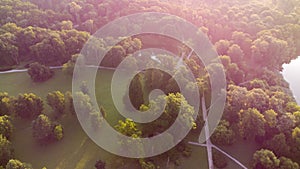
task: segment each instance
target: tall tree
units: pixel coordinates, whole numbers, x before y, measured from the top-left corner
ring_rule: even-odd
[[[6,168],[4,169],[33,169],[31,165],[27,163],[24,163],[16,159],[10,159],[6,165]]]
[[[47,103],[53,110],[55,114],[56,118],[57,118],[63,115],[65,110],[65,98],[64,94],[59,91],[53,91],[55,92],[48,93],[47,97],[46,100],[47,98]]]
[[[235,137],[236,137],[234,132],[230,127],[230,125],[228,121],[224,120],[222,120],[217,127],[214,132],[212,136],[211,137],[212,142],[219,145],[232,145],[235,141]]]
[[[253,156],[253,168],[256,169],[274,169],[279,167],[280,161],[272,151],[266,149],[263,149],[256,151]]]
[[[41,98],[32,93],[27,93],[23,94],[20,94],[16,100],[14,101],[14,105],[16,114],[22,118],[36,118],[43,110],[43,102]]]
[[[10,117],[6,115],[2,116],[0,116],[0,134],[1,134],[7,138],[10,139],[12,135],[13,131],[13,125]]]
[[[52,130],[53,128],[52,123],[48,116],[44,115],[45,114],[40,114],[33,122],[32,129],[33,133],[33,137],[41,144],[48,143],[51,141],[52,134]]]
[[[8,161],[14,156],[13,149],[11,142],[9,140],[8,141],[6,137],[1,134],[0,135],[0,166],[5,166]]]
[[[29,65],[28,73],[33,81],[38,82],[43,82],[49,79],[54,75],[54,71],[50,69],[50,68],[43,65],[37,62],[33,63]]]
[[[256,109],[254,108],[250,108],[247,110],[241,110],[239,113],[240,120],[239,124],[239,128],[240,134],[243,138],[248,139],[255,138],[253,137],[260,136],[264,136],[265,132],[265,124],[266,122],[263,115]]]

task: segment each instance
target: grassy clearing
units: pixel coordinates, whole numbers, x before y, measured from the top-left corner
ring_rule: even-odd
[[[31,122],[23,120],[14,120],[15,130],[13,140],[13,144],[15,148],[16,157],[21,160],[32,164],[34,168],[41,168],[45,166],[50,169],[54,168],[61,169],[90,169],[94,168],[95,161],[100,159],[109,163],[113,163],[117,157],[98,147],[93,141],[91,141],[82,129],[76,117],[68,116],[60,120],[60,121],[64,127],[64,140],[45,146],[37,145],[34,141],[31,134]],[[55,76],[51,79],[43,83],[34,83],[27,74],[27,72],[6,74],[0,74],[0,91],[8,92],[11,96],[16,96],[20,93],[27,93],[32,92],[45,99],[48,93],[57,90],[62,92],[71,91],[71,83],[72,77],[64,74],[59,70],[55,70]],[[107,119],[113,126],[119,119],[123,118],[118,114],[112,100],[110,89],[110,83],[113,72],[109,70],[102,70],[97,74],[96,83],[96,95],[98,103],[102,105],[107,110]],[[174,168],[181,169],[187,169],[208,168],[206,150],[204,147],[193,147],[193,152],[191,158],[182,158],[182,165]],[[249,146],[249,144],[242,141],[240,143],[234,146],[227,147],[223,148],[245,164],[248,162],[250,157],[246,154],[253,154],[256,146]],[[46,115],[51,113],[50,108],[46,106],[45,111]],[[228,168],[238,168],[235,164],[229,163]],[[126,165],[122,168],[137,168],[135,167]],[[131,164],[132,159],[127,162]],[[161,166],[165,166],[167,164],[161,164]]]

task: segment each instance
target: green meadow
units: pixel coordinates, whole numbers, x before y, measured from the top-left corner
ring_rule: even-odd
[[[41,168],[45,166],[50,169],[54,168],[61,169],[89,169],[94,167],[95,161],[100,159],[111,165],[118,157],[102,149],[93,142],[85,133],[81,127],[76,117],[69,114],[58,121],[64,126],[64,136],[63,140],[45,146],[37,144],[34,140],[31,134],[31,121],[16,119],[14,121],[15,130],[12,142],[15,149],[16,158],[31,163],[34,168]],[[12,96],[16,96],[20,93],[34,93],[39,96],[45,101],[46,96],[50,92],[58,90],[62,92],[71,91],[72,89],[72,77],[61,72],[61,70],[55,70],[55,74],[54,77],[47,81],[42,83],[34,83],[26,72],[4,74],[0,74],[0,90],[7,92]],[[96,82],[96,95],[98,100],[107,111],[107,119],[112,125],[122,118],[117,112],[113,104],[110,91],[110,84],[113,71],[109,70],[102,70],[97,73]],[[206,149],[205,147],[200,147],[192,146],[192,156],[189,158],[182,157],[180,166],[168,166],[180,169],[197,168],[208,168]],[[240,140],[238,144],[228,147],[223,147],[221,148],[228,152],[244,164],[248,165],[247,163],[256,149],[255,145]],[[44,113],[51,116],[51,109],[44,103]],[[129,158],[128,161],[122,168],[130,168],[134,167]],[[228,169],[239,167],[229,160]],[[166,162],[162,161],[160,165],[162,169],[166,167]],[[196,141],[197,136],[191,136],[188,140]]]

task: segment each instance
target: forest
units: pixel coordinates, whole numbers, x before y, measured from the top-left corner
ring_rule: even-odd
[[[281,73],[283,66],[300,56],[300,0],[153,0],[0,0],[0,169],[64,168],[77,169],[89,168],[104,169],[155,169],[208,168],[209,164],[205,148],[199,148],[189,143],[196,140],[205,124],[203,113],[203,105],[197,108],[193,107],[192,101],[184,97],[175,78],[166,72],[154,69],[147,69],[134,76],[129,87],[129,99],[123,98],[124,106],[131,102],[135,109],[144,112],[151,109],[157,110],[162,102],[166,103],[165,109],[159,118],[148,124],[143,124],[122,116],[114,106],[110,87],[114,71],[123,61],[128,60],[126,68],[141,68],[141,64],[154,65],[158,62],[170,68],[170,72],[186,83],[184,89],[192,93],[196,86],[201,98],[207,101],[206,108],[210,107],[212,85],[210,81],[209,70],[217,68],[224,70],[226,81],[226,100],[222,118],[210,138],[211,143],[230,154],[248,168],[259,169],[300,169],[300,109],[288,84]],[[218,55],[219,64],[205,65],[188,45],[166,36],[150,34],[143,34],[115,39],[111,37],[103,38],[95,38],[94,34],[102,27],[114,20],[128,15],[147,12],[166,13],[180,17],[193,24],[208,37]],[[182,127],[192,128],[185,138],[168,151],[153,157],[143,158],[130,158],[118,156],[100,148],[86,135],[80,125],[78,118],[84,118],[90,125],[91,130],[97,132],[101,130],[102,122],[107,121],[117,131],[123,135],[137,139],[158,135],[170,127],[178,117],[180,107],[185,118],[178,118]],[[177,69],[177,63],[172,55],[162,54],[157,56],[159,60],[150,57],[140,62],[136,56],[139,51],[154,48],[163,48],[181,57],[197,81],[193,82],[186,76],[187,69]],[[91,81],[81,81],[77,92],[72,92],[72,81],[81,75],[74,67],[81,65],[100,66],[95,82],[96,90],[90,91]],[[225,168],[230,169],[241,168],[217,148],[212,149],[213,168]],[[90,52],[108,51],[101,62],[97,65],[99,58],[86,56],[82,50],[87,42],[91,43]],[[161,29],[167,29],[174,26],[166,16],[159,21]],[[149,99],[150,91],[160,89],[166,94],[153,100]],[[100,106],[95,110],[92,97],[94,91]],[[113,31],[128,32],[133,31],[120,27]],[[129,151],[121,145],[126,143],[118,142],[121,151]],[[21,72],[7,73],[16,70]],[[190,116],[197,116],[196,120]]]

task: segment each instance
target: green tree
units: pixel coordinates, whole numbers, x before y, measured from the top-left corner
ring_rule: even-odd
[[[0,115],[7,115],[12,114],[13,110],[13,106],[12,105],[13,101],[13,97],[12,99],[8,94],[9,93],[4,92],[0,92]]]
[[[65,94],[65,105],[66,109],[70,114],[74,115],[75,113],[75,111],[73,101],[73,97],[71,92],[69,91],[68,90]]]
[[[217,51],[219,55],[227,55],[227,52],[230,46],[231,46],[231,42],[227,40],[221,40],[217,42],[216,41],[215,46]]]
[[[225,155],[218,151],[219,150],[213,149],[212,154],[213,159],[213,163],[216,167],[221,169],[226,167],[228,164],[228,162]]]
[[[50,69],[50,68],[40,64],[36,62],[29,65],[28,73],[33,81],[38,82],[43,82],[49,79],[54,75],[54,71]]]
[[[16,41],[15,43],[16,38],[14,34],[8,32],[4,34],[0,34],[0,67],[7,67],[19,64],[19,57],[18,48],[16,45]]]
[[[88,85],[86,81],[83,81],[80,86],[80,89],[83,94],[88,95],[89,95],[89,89]]]
[[[76,110],[77,115],[81,116],[85,118],[87,118],[91,115],[90,114],[93,110],[93,109],[90,97],[82,92],[76,92],[73,97],[74,97],[74,105],[77,105]]]
[[[136,38],[128,37],[130,38],[127,38],[121,42],[121,45],[126,52],[127,55],[132,54],[137,51],[141,49],[142,47],[142,43],[140,39]]]
[[[96,160],[95,168],[98,169],[105,169],[106,167],[106,163],[100,160],[98,160],[97,162]]]
[[[254,169],[274,169],[279,167],[280,161],[272,151],[266,149],[262,149],[257,151],[256,151],[253,156],[253,163],[252,165]]]
[[[63,64],[63,66],[62,71],[66,73],[66,74],[73,75],[74,71],[75,64],[77,60],[78,57],[81,57],[80,54],[75,54],[74,56],[73,54],[71,58],[67,63]]]
[[[0,134],[4,136],[8,139],[10,139],[13,132],[13,126],[10,116],[4,115],[5,116],[0,116]]]
[[[272,110],[268,110],[263,113],[264,117],[266,121],[266,122],[270,128],[274,128],[276,126],[277,122],[277,115],[278,115],[275,111],[271,109]]]
[[[91,124],[92,128],[95,130],[99,129],[101,125],[102,120],[103,122],[104,117],[100,115],[100,112],[94,111],[93,110],[90,114]]]
[[[136,123],[130,119],[125,119],[125,121],[119,120],[117,125],[115,125],[116,130],[124,135],[131,137],[136,138],[140,137],[142,133],[137,127]]]
[[[6,165],[6,168],[4,169],[33,169],[31,165],[26,163],[24,163],[16,159],[10,159]]]
[[[246,103],[246,107],[248,107],[255,108],[261,112],[262,112],[266,111],[269,107],[268,106],[269,96],[261,89],[254,88],[248,92],[247,92],[246,96],[247,100]]]
[[[216,128],[212,136],[211,137],[212,142],[219,145],[232,145],[235,141],[235,137],[236,137],[234,132],[230,127],[230,125],[228,121],[224,120],[222,120]]]
[[[240,134],[243,138],[248,139],[255,138],[253,137],[260,136],[264,136],[265,132],[265,124],[266,122],[263,115],[256,109],[254,108],[250,108],[247,110],[241,110],[239,113],[240,120],[239,124],[239,128]]]
[[[47,103],[53,110],[55,114],[55,117],[59,117],[63,115],[65,110],[65,98],[64,94],[59,91],[53,91],[55,92],[48,93],[46,98],[47,102]]]
[[[234,45],[230,46],[227,52],[227,53],[230,57],[232,61],[232,62],[236,63],[241,61],[242,60],[244,56],[244,52],[242,50],[239,45],[235,44],[232,44]]]
[[[298,127],[297,127],[293,129],[292,132],[291,149],[291,153],[294,154],[295,157],[299,159],[300,149],[300,128]]]
[[[287,140],[286,136],[282,133],[276,135],[270,140],[268,140],[264,142],[264,147],[268,149],[273,151],[277,156],[286,156],[290,154],[290,147],[287,141]]]
[[[239,111],[246,108],[247,101],[246,96],[248,91],[247,90],[245,87],[242,87],[234,85],[229,85],[227,91],[227,98],[226,105],[225,109],[224,114],[225,119],[231,123],[237,123],[239,120]]]
[[[13,148],[11,143],[6,137],[1,134],[0,135],[0,166],[5,166],[9,160],[13,158],[14,154],[13,152]]]
[[[286,113],[279,116],[278,121],[276,127],[279,131],[285,133],[289,133],[295,126],[296,121],[294,120],[296,120],[294,115],[290,113]]]
[[[113,46],[112,48],[107,54],[104,58],[101,63],[101,66],[112,67],[117,67],[125,57],[126,55],[126,51],[122,46],[118,45],[117,46]]]
[[[141,159],[140,158],[139,163],[141,167],[141,169],[156,169],[156,167],[154,163],[150,161],[147,161],[143,159]]]
[[[130,84],[129,89],[129,97],[132,105],[137,109],[139,109],[140,106],[145,103],[144,96],[143,85],[144,79],[143,81],[143,76],[141,74],[137,74],[133,79]]]
[[[48,116],[44,115],[45,114],[40,114],[33,122],[32,128],[33,136],[38,142],[42,144],[49,143],[51,141],[52,137],[52,130],[53,128],[52,123]]]
[[[65,44],[58,33],[54,32],[49,32],[47,36],[40,42],[37,43],[32,46],[30,46],[30,50],[32,54],[32,55],[35,59],[37,61],[40,63],[47,65],[60,65],[66,62],[70,59],[70,57],[67,53]]]
[[[54,139],[58,141],[63,139],[63,134],[64,136],[63,132],[63,128],[62,125],[58,124],[59,125],[55,125],[53,131],[53,135]]]
[[[27,93],[23,94],[20,94],[16,100],[14,101],[14,105],[15,111],[18,116],[22,118],[28,118],[26,119],[36,118],[43,110],[43,102],[41,98],[32,93],[27,94]]]
[[[299,169],[299,164],[296,162],[295,162],[288,158],[284,157],[281,157],[279,158],[280,162],[279,169]]]

